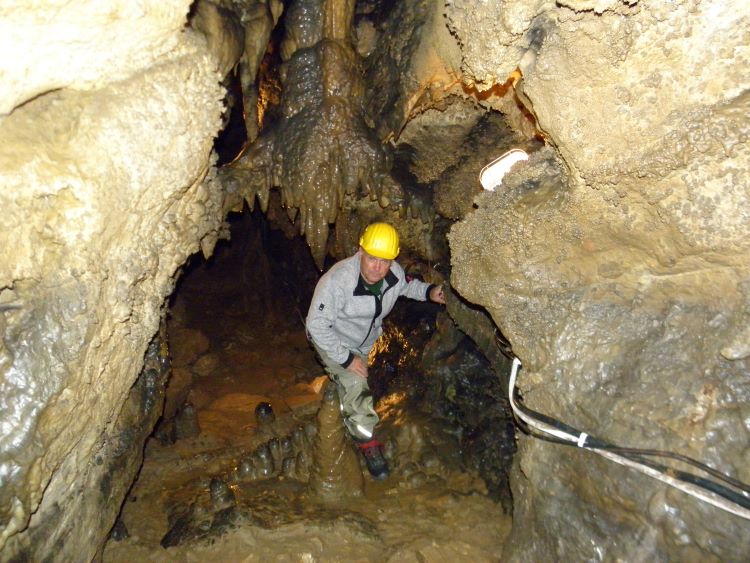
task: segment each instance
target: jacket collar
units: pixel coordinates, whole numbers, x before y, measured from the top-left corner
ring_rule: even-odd
[[[363,296],[372,295],[372,293],[365,287],[363,278],[360,272],[358,270],[358,281],[353,293],[354,296]],[[389,269],[384,278],[384,282],[386,286],[386,290],[397,284],[398,278],[393,272],[393,271]]]

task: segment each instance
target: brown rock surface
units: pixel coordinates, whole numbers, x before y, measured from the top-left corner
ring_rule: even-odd
[[[750,197],[741,176],[750,170],[750,152],[747,148],[748,60],[746,45],[748,10],[733,1],[702,3],[565,2],[554,8],[550,3],[504,2],[477,11],[478,2],[456,2],[447,10],[451,27],[465,43],[464,69],[479,82],[489,85],[519,64],[523,72],[523,91],[552,147],[513,172],[499,190],[476,198],[477,207],[451,234],[454,285],[464,297],[487,308],[525,365],[519,384],[526,404],[586,431],[623,445],[670,450],[690,455],[748,483],[747,370],[746,354],[722,355],[748,322],[748,213]],[[527,437],[521,441],[514,484],[514,530],[508,550],[514,560],[612,558],[635,559],[741,559],[750,549],[746,521],[584,452],[565,451]],[[475,24],[487,20],[499,21],[501,33]],[[490,35],[501,40],[482,51]]]
[[[189,328],[181,328],[170,331],[170,350],[173,366],[178,367],[184,367],[188,366],[194,362],[203,354],[208,351],[210,344],[208,339],[200,330]]]
[[[204,377],[209,377],[215,374],[220,367],[220,358],[214,354],[205,354],[196,361],[192,367],[192,371],[199,376]]]
[[[3,24],[0,142],[0,288],[3,337],[0,347],[0,411],[3,427],[0,460],[0,547],[3,559],[16,557],[40,559],[53,552],[60,558],[90,559],[98,549],[138,465],[143,435],[132,434],[133,448],[102,449],[125,416],[123,406],[141,369],[146,346],[158,328],[163,300],[173,289],[175,270],[197,249],[211,250],[222,220],[222,192],[211,171],[212,139],[219,126],[222,92],[201,38],[184,27],[190,1],[174,0],[167,2],[70,2],[62,12],[54,2],[10,3],[0,8]],[[81,490],[97,491],[102,468],[112,468],[113,456],[120,456],[120,466],[103,492],[108,509],[94,509],[99,501]],[[160,398],[145,413],[135,407],[131,424],[147,432],[151,414],[162,409]],[[94,465],[96,451],[103,451],[101,466]]]
[[[173,368],[169,376],[167,383],[163,417],[168,420],[173,417],[189,395],[193,380],[192,372],[185,368]]]
[[[228,17],[235,27],[228,42],[186,28],[189,0],[66,2],[5,2],[0,11],[0,358],[0,559],[94,558],[140,460],[140,446],[161,407],[161,379],[140,368],[178,270],[199,248],[209,255],[221,231],[226,207],[258,195],[265,211],[271,186],[283,190],[276,214],[306,234],[320,265],[326,249],[339,256],[351,252],[366,221],[384,218],[399,224],[404,251],[448,265],[442,233],[457,219],[451,233],[451,281],[460,296],[486,309],[524,364],[519,384],[526,404],[615,443],[682,452],[748,483],[750,332],[750,157],[749,8],[738,0],[519,0],[392,3],[310,0],[292,3],[285,43],[283,127],[260,141],[241,163],[253,186],[220,186],[210,156],[225,96],[215,69],[234,66],[241,49],[238,21],[246,27],[240,69],[249,138],[255,138],[255,76],[282,3],[254,1]],[[513,560],[743,560],[750,551],[748,522],[582,451],[568,450],[522,437],[514,477],[514,529],[505,556]],[[267,365],[261,352],[244,349],[253,336],[225,351],[210,388],[193,392],[203,408],[237,385],[244,367],[258,368],[256,393],[270,393],[278,366]],[[511,172],[495,193],[479,193],[476,171],[506,148],[537,136],[547,144]],[[478,558],[470,541],[433,538],[440,550],[394,525],[379,532],[404,545],[403,559]],[[251,420],[246,397],[236,398],[240,409],[220,402],[199,421],[222,441]],[[294,553],[316,558],[347,552],[348,527],[331,547],[324,532],[311,541],[293,525],[286,530]],[[188,337],[172,347],[179,370],[208,350],[208,340]],[[239,531],[233,539],[244,547],[259,538],[258,557],[272,557],[277,536]],[[409,174],[392,177],[392,152]],[[486,126],[500,111],[510,128]],[[378,553],[375,535],[369,535],[364,554]],[[349,23],[354,18],[360,36],[356,51]],[[444,499],[430,508],[449,511],[454,504]],[[238,360],[236,374],[223,367],[225,359]],[[217,14],[233,2],[208,2]],[[428,474],[416,471],[411,488]]]
[[[323,391],[323,399],[317,417],[318,430],[313,443],[313,464],[310,475],[310,488],[315,496],[326,502],[340,502],[361,496],[364,490],[364,480],[357,453],[342,420],[339,400],[335,385],[330,382]]]

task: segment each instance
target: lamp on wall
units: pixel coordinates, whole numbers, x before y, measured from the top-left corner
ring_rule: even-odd
[[[518,149],[512,149],[490,163],[483,167],[479,175],[479,179],[480,183],[485,190],[492,191],[501,184],[503,178],[517,162],[528,160],[528,155],[525,151]]]

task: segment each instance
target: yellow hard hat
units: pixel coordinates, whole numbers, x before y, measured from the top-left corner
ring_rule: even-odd
[[[394,260],[399,253],[399,238],[398,234],[393,226],[387,223],[377,222],[369,225],[365,230],[359,242],[360,246],[369,254],[376,257],[388,260]]]

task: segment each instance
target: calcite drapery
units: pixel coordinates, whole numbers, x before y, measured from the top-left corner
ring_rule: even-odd
[[[299,230],[306,238],[318,265],[322,267],[330,225],[335,222],[346,196],[356,195],[358,188],[386,206],[399,198],[397,187],[387,174],[390,167],[386,152],[366,122],[362,103],[364,91],[361,62],[350,41],[354,2],[350,1],[299,0],[290,7],[286,17],[287,33],[280,49],[286,61],[281,76],[284,91],[282,99],[283,118],[273,128],[263,133],[256,143],[225,172],[225,177],[236,178],[248,202],[253,205],[256,194],[265,212],[271,187],[281,187],[282,202],[293,221],[299,213]]]

